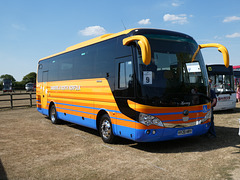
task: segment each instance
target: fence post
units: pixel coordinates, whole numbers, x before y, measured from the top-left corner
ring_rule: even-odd
[[[13,108],[13,98],[11,93],[10,95],[11,107],[12,110]]]
[[[4,106],[3,108],[1,104],[0,109],[7,108],[9,108],[14,109],[12,108],[17,107],[28,106],[27,104],[26,106],[27,101],[30,100],[30,107],[33,107],[35,105],[33,100],[37,99],[32,95],[34,95],[37,93],[29,93],[30,98],[28,100],[28,98],[25,97],[28,96],[27,93],[15,93],[17,94],[11,93],[6,93],[8,94],[4,94],[2,95],[0,94],[0,102],[4,101],[4,103],[5,101],[7,105],[8,104],[5,108]],[[18,100],[27,100],[25,101],[25,105],[18,105],[18,103],[13,104],[15,103],[12,101],[16,101]],[[22,98],[15,97],[19,95],[26,95]],[[4,98],[2,99],[1,97],[3,96],[8,97],[10,98]],[[10,100],[10,104],[7,103],[9,102]]]
[[[30,91],[30,107],[32,107],[32,93]]]

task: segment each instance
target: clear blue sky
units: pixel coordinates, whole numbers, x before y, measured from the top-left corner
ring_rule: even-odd
[[[199,1],[195,0],[123,0],[119,1],[103,0],[7,0],[0,0],[0,75],[5,74],[12,74],[17,81],[21,81],[24,76],[31,72],[36,72],[37,68],[37,63],[39,59],[64,50],[70,46],[105,33],[116,33],[124,30],[123,22],[127,29],[138,27],[166,29],[185,33],[193,37],[199,44],[208,43],[219,43],[224,45],[228,48],[230,56],[230,64],[235,65],[240,65],[240,0],[203,0]],[[222,55],[214,48],[209,49],[203,49],[202,53],[205,59],[206,64],[216,63],[219,64],[223,63]]]

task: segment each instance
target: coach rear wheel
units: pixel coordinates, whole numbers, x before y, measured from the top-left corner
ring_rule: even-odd
[[[55,106],[56,105],[52,105],[50,109],[50,111],[49,115],[50,119],[53,124],[58,124],[59,123],[59,119],[57,119],[57,112]]]
[[[106,114],[102,116],[100,122],[99,128],[100,134],[102,138],[102,140],[106,143],[110,143],[110,144],[115,142],[116,138],[114,134],[113,135],[112,125],[111,121],[108,115],[107,116]]]

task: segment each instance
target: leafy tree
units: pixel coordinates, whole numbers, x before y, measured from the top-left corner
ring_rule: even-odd
[[[25,84],[31,82],[31,83],[35,83],[36,81],[36,73],[34,72],[32,72],[28,74],[23,77],[22,82]]]
[[[21,82],[15,82],[14,89],[17,90],[24,90],[25,89],[25,85],[24,82],[20,81]]]

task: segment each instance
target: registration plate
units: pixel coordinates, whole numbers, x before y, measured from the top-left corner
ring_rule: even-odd
[[[192,129],[187,129],[183,130],[178,130],[178,135],[181,135],[192,134]]]

